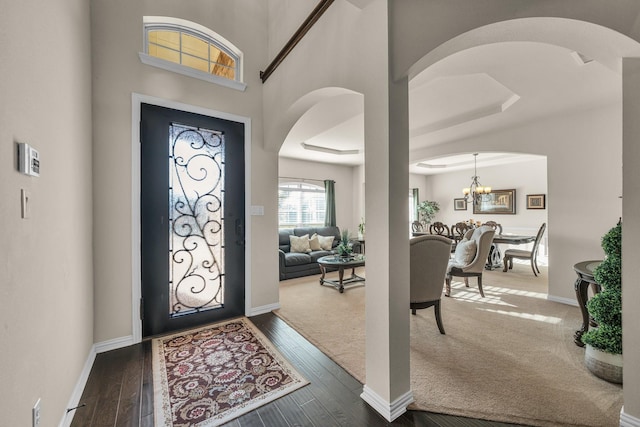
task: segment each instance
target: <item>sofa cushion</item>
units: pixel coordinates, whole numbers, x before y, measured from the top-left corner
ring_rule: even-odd
[[[306,264],[310,264],[312,262],[310,254],[304,253],[297,253],[291,252],[285,254],[285,266],[293,266]]]
[[[295,236],[293,235],[289,236],[290,240],[290,244],[291,246],[290,251],[293,253],[306,253],[311,252],[309,241],[309,236],[310,235],[306,234],[302,236]]]
[[[313,251],[322,250],[317,233],[314,233],[309,239],[309,244],[311,251]]]
[[[328,236],[318,235],[318,239],[320,244],[321,249],[326,251],[330,250],[333,246],[333,241],[334,243],[335,237],[333,236]]]
[[[332,247],[336,247],[341,239],[341,233],[339,227],[333,226],[328,226],[326,227],[319,227],[315,229],[315,233],[316,231],[319,236],[333,236],[334,238],[332,243]]]
[[[328,255],[332,255],[334,253],[331,251],[322,250],[318,251],[313,251],[309,253],[312,262],[316,262],[320,258]]]

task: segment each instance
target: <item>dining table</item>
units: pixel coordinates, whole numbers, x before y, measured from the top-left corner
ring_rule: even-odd
[[[495,268],[502,268],[502,256],[498,246],[498,244],[520,245],[534,242],[536,237],[535,235],[525,235],[503,234],[496,234],[493,239],[492,246],[489,253],[487,263],[484,268],[491,271]]]
[[[490,270],[498,268],[502,268],[502,256],[498,244],[519,245],[531,243],[535,241],[536,235],[530,235],[502,234],[496,234],[493,239],[492,244],[485,267],[485,269]],[[416,237],[424,235],[429,235],[432,233],[426,232],[412,232],[412,237]],[[454,235],[446,235],[445,237],[455,240]]]

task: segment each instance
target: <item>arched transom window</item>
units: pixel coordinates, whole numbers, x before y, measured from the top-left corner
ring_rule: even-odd
[[[146,64],[166,69],[175,72],[237,89],[244,90],[246,86],[242,81],[242,52],[220,35],[209,29],[193,22],[175,18],[151,16],[145,16],[144,21],[144,52],[140,54],[141,61]]]

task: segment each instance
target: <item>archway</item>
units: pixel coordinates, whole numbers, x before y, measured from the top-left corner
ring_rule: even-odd
[[[550,264],[561,268],[550,271],[550,298],[565,303],[574,303],[573,288],[564,285],[574,280],[570,266],[581,259],[596,258],[600,255],[599,240],[610,224],[615,224],[621,213],[622,171],[622,134],[621,130],[622,104],[620,52],[640,54],[640,44],[610,29],[587,22],[556,18],[523,18],[483,26],[454,37],[427,53],[410,68],[410,94],[414,87],[423,88],[429,81],[446,76],[453,79],[475,78],[477,83],[496,92],[503,91],[496,99],[499,108],[478,107],[474,112],[485,113],[457,126],[461,131],[456,134],[447,129],[437,131],[430,146],[424,135],[412,135],[412,144],[418,141],[420,149],[412,151],[412,162],[456,153],[481,151],[529,153],[548,156],[548,172],[549,238],[552,249]],[[597,195],[594,201],[603,209],[599,214],[573,215],[585,195],[580,187],[591,187]],[[597,178],[586,174],[568,174],[568,165],[575,164],[576,153],[581,153],[581,162],[605,165]],[[521,87],[515,78],[522,74],[538,79],[539,83]],[[534,107],[527,105],[528,99],[544,91],[551,95],[539,99]],[[571,93],[580,95],[572,106],[569,101]],[[551,96],[555,93],[567,94],[560,100]],[[500,68],[509,70],[513,75],[504,74]],[[557,107],[560,103],[568,103],[562,110]],[[600,220],[611,217],[609,222]],[[586,229],[588,234],[579,234]]]

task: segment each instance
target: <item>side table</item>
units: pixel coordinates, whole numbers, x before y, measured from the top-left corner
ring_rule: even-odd
[[[599,293],[601,289],[600,285],[595,280],[593,274],[593,269],[599,265],[603,260],[592,260],[588,261],[583,261],[574,265],[574,270],[578,276],[574,286],[578,303],[582,316],[582,327],[574,333],[574,343],[582,348],[584,344],[581,340],[582,335],[588,331],[591,320],[586,306],[588,299],[588,288],[591,287],[594,294]]]

